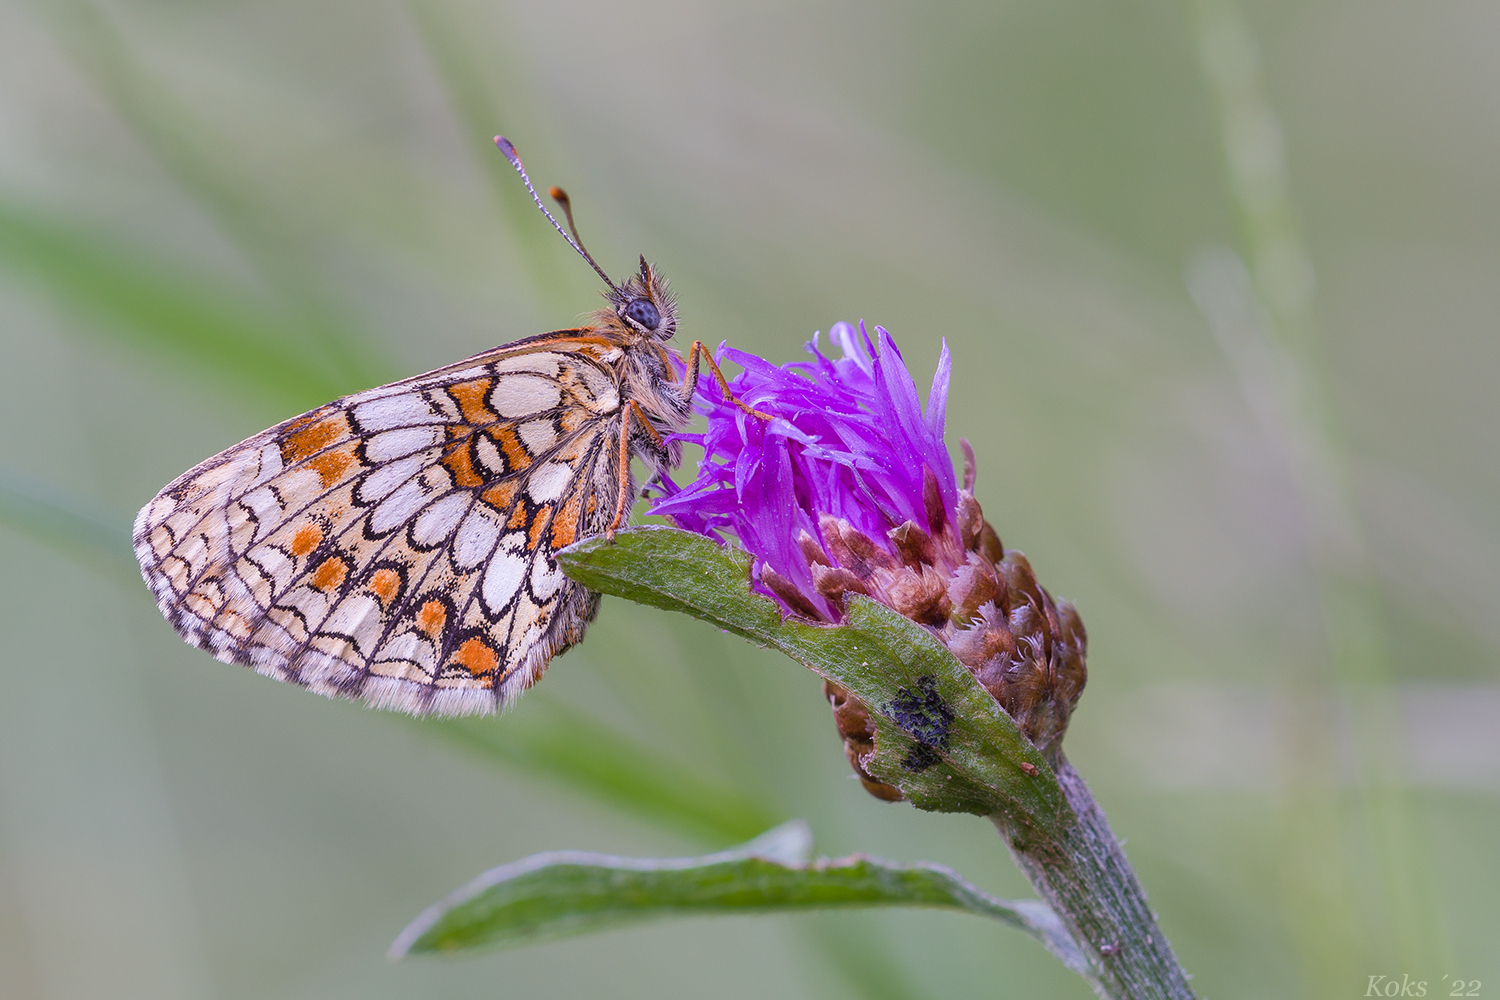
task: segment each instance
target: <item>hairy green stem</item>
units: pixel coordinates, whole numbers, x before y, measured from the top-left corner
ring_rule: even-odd
[[[1111,1000],[1190,1000],[1196,996],[1167,939],[1158,927],[1143,890],[1105,816],[1079,774],[1059,752],[1054,772],[1074,818],[1049,830],[1028,821],[1024,816],[995,813],[991,818],[1035,890],[1066,926],[1088,965],[1083,974],[1099,996]]]

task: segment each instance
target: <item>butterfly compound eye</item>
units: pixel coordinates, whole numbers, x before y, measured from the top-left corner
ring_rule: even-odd
[[[657,329],[661,321],[658,309],[648,298],[639,297],[631,300],[625,307],[621,314],[627,319],[649,331]]]

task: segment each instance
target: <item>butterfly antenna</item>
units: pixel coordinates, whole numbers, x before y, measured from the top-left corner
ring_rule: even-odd
[[[566,191],[560,187],[554,186],[549,189],[549,195],[563,210],[573,240],[587,258],[592,262],[592,258],[584,245],[577,228],[571,207],[571,201]]]
[[[553,188],[550,192],[563,208],[573,231],[573,235],[563,228],[547,208],[533,186],[513,144],[503,136],[497,136],[493,139],[497,147],[517,171],[537,206],[560,234],[593,268],[611,289],[618,295],[618,288],[577,239],[570,206],[566,193],[559,188]]]

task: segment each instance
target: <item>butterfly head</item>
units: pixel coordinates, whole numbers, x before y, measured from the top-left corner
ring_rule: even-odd
[[[638,338],[649,338],[660,342],[668,340],[675,334],[675,305],[664,278],[642,256],[639,273],[606,293],[619,324]]]

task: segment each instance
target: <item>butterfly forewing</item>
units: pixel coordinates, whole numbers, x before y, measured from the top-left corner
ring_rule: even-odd
[[[495,711],[535,680],[552,656],[580,640],[599,597],[563,577],[553,556],[560,547],[606,530],[621,488],[619,382],[606,361],[614,346],[581,330],[551,334],[503,347],[441,370],[345,397],[261,433],[190,470],[162,490],[139,514],[134,533],[136,554],[163,613],[184,638],[220,658],[325,693],[416,713],[463,714]]]

